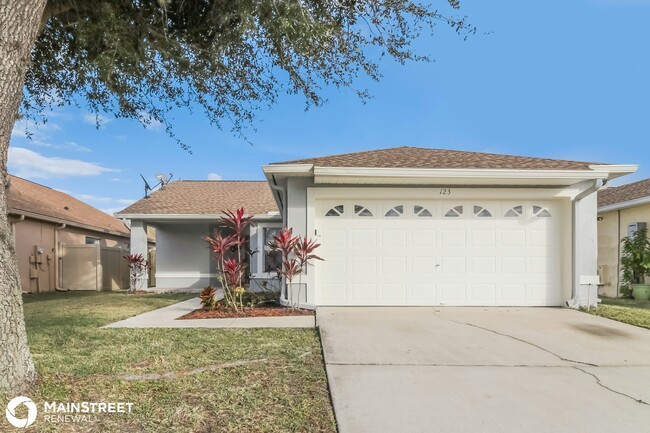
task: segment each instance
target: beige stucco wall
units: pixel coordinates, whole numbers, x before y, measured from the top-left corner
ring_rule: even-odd
[[[58,225],[50,222],[28,218],[21,221],[14,217],[10,217],[10,221],[13,225],[17,262],[23,291],[35,293],[55,290],[55,265],[58,261],[57,252],[55,248],[55,229]],[[112,247],[121,245],[128,249],[128,238],[68,226],[58,232],[58,242],[68,244],[85,244],[86,236],[99,238],[102,246]],[[43,255],[36,254],[36,247],[43,247]],[[33,273],[36,278],[30,278],[30,269],[34,269]],[[30,263],[30,257],[34,257],[31,261],[40,261],[40,263]]]
[[[598,262],[599,272],[603,285],[599,291],[601,296],[615,297],[619,295],[619,245],[621,239],[627,236],[628,224],[636,222],[647,222],[650,226],[650,204],[599,214],[598,229]],[[620,213],[620,223],[619,220],[619,211]]]

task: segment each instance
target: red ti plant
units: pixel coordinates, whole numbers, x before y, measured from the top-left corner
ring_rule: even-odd
[[[225,228],[234,233],[224,237],[218,229],[213,236],[204,237],[204,240],[210,244],[217,264],[217,270],[223,291],[225,305],[237,309],[242,306],[242,296],[245,291],[243,286],[246,273],[247,264],[243,256],[247,253],[245,233],[253,217],[245,216],[244,208],[240,208],[236,212],[224,211],[225,216],[220,219],[220,228]],[[234,254],[234,257],[228,257]]]
[[[287,298],[291,304],[292,308],[295,308],[299,301],[302,287],[302,274],[311,260],[324,260],[312,253],[321,245],[314,240],[308,239],[306,236],[302,238],[293,235],[291,228],[284,228],[269,244],[271,249],[281,251],[283,256],[281,274],[289,285],[292,283],[295,276],[299,275],[299,283],[297,299],[293,300],[292,291],[286,290]]]
[[[142,254],[130,254],[124,257],[128,264],[130,271],[130,283],[129,292],[134,291],[142,287],[143,282],[141,278],[149,266],[149,264]]]
[[[321,245],[312,239],[308,239],[305,235],[303,238],[299,238],[293,247],[293,251],[297,259],[300,268],[299,277],[299,283],[297,297],[299,301],[300,297],[300,293],[302,288],[302,270],[305,269],[311,260],[324,260],[313,253]]]

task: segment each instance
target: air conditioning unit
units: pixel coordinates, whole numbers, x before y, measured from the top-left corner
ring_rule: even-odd
[[[633,237],[639,231],[643,230],[647,230],[647,224],[644,222],[634,222],[636,223],[632,223],[628,224],[628,237]]]

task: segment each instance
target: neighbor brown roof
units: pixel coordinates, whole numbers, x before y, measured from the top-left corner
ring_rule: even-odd
[[[184,180],[170,183],[163,188],[152,193],[148,198],[143,198],[117,214],[187,214],[191,215],[210,214],[221,214],[227,210],[234,211],[242,206],[247,214],[265,214],[279,211],[272,193],[266,181],[198,181]]]
[[[589,166],[595,163],[528,157],[451,150],[424,148],[404,146],[400,147],[368,151],[289,161],[275,164],[312,164],[318,167],[358,167],[381,168],[414,168],[467,169],[501,169],[562,170],[589,170]]]
[[[617,187],[612,187],[604,189],[598,192],[598,206],[601,207],[615,204],[629,201],[646,197],[650,197],[650,179],[646,179],[641,181]]]
[[[72,224],[76,223],[91,227],[100,232],[112,231],[128,237],[130,232],[120,220],[60,191],[14,176],[9,175],[8,206],[10,213],[18,214],[25,212],[46,218],[58,220],[64,223]]]

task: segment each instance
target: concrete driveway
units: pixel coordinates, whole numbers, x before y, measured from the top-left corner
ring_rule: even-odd
[[[317,324],[320,328],[329,382],[340,433],[420,432],[507,433],[649,432],[650,428],[650,331],[568,309],[550,308],[382,308],[331,307],[317,309]]]

